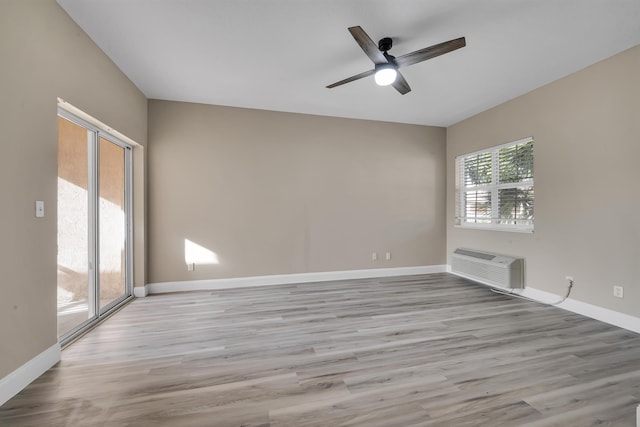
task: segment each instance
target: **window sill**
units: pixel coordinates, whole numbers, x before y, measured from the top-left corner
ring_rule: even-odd
[[[484,225],[455,225],[454,228],[477,230],[490,231],[511,232],[529,234],[535,233],[533,227],[520,227],[506,226]]]

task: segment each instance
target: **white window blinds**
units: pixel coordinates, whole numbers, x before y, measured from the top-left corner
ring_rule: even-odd
[[[478,152],[456,157],[456,225],[506,230],[533,231],[534,181],[534,143],[532,137]]]

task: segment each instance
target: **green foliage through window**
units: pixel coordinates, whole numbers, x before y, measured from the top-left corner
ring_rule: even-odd
[[[492,158],[491,153],[482,153],[465,158],[464,168],[465,172],[465,186],[469,187],[474,186],[491,183],[492,179]]]
[[[529,179],[533,179],[533,140],[522,144],[518,144],[500,149],[498,154],[499,170],[499,183],[514,183]]]

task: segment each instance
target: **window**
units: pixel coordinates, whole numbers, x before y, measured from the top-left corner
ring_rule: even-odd
[[[502,145],[485,150],[456,157],[456,226],[482,228],[499,230],[532,232],[534,216],[534,138],[527,138],[522,140]]]

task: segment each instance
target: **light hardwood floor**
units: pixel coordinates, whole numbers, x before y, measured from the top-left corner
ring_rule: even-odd
[[[640,401],[640,335],[552,307],[495,294],[483,286],[446,274],[170,294],[138,299],[63,352],[63,361],[0,408],[0,426],[252,426],[256,427],[355,426],[580,426],[635,426],[635,407]]]

